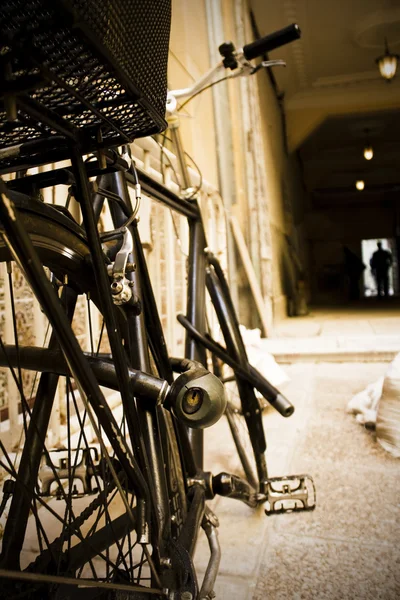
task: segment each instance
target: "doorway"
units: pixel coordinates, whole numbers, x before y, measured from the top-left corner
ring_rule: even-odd
[[[364,297],[377,296],[377,285],[370,266],[370,261],[374,252],[377,250],[377,244],[380,240],[382,244],[382,249],[389,251],[391,253],[393,262],[391,267],[389,269],[389,296],[392,296],[398,293],[398,280],[397,257],[395,244],[395,240],[390,238],[377,238],[375,239],[370,239],[362,240],[362,260],[366,268],[363,275],[364,283]]]

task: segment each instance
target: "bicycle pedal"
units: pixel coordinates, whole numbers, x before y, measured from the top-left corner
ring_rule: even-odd
[[[265,512],[267,515],[301,511],[307,511],[314,510],[316,503],[316,490],[312,477],[303,473],[302,475],[295,475],[269,478],[266,482],[266,505]]]
[[[99,460],[98,451],[96,447],[87,447],[89,448],[67,450],[63,448],[50,450],[47,454],[42,456],[42,460],[38,475],[41,491],[40,496],[61,498],[63,495],[68,494],[73,497],[78,498],[90,494],[95,493],[98,489],[93,487],[93,479],[96,473],[96,466]],[[64,488],[64,484],[71,487],[71,489]]]

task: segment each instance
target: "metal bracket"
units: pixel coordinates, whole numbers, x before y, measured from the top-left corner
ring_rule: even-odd
[[[134,271],[137,266],[133,263],[128,263],[128,259],[133,250],[133,240],[132,235],[128,228],[123,229],[123,240],[122,245],[115,257],[113,264],[108,266],[108,273],[112,278],[111,291],[114,304],[119,305],[129,303],[137,305],[138,299],[133,294],[133,282],[126,278],[126,273]]]
[[[119,280],[124,278],[129,255],[133,250],[133,240],[130,231],[126,228],[123,235],[123,241],[122,245],[115,258],[114,264],[112,270],[112,275],[114,280]]]

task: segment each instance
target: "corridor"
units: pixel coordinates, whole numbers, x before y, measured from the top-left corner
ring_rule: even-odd
[[[291,364],[287,363],[288,355],[283,355],[283,367],[291,380],[280,388],[296,406],[295,414],[287,421],[270,409],[264,417],[269,448],[267,453],[270,475],[307,473],[313,476],[317,491],[317,508],[312,512],[295,513],[266,517],[262,508],[255,512],[232,500],[219,498],[212,505],[220,520],[219,532],[222,549],[221,569],[216,588],[218,598],[244,600],[365,600],[369,599],[396,600],[400,597],[400,493],[399,460],[392,457],[379,446],[372,433],[357,423],[354,417],[345,411],[351,397],[384,374],[399,345],[400,321],[399,305],[394,303],[386,310],[365,304],[356,309],[314,310],[307,318],[286,320],[276,330],[277,337],[264,341],[276,347],[281,343],[292,348]],[[220,424],[206,433],[210,439],[210,451],[217,454],[218,466],[233,467],[227,431]],[[311,353],[312,344],[332,344],[341,340],[346,356],[343,363],[343,348],[327,361],[323,354]],[[198,559],[205,567],[206,543],[198,550]],[[294,346],[299,340],[306,341],[303,359],[300,346]],[[369,355],[367,350],[373,339],[375,343]]]

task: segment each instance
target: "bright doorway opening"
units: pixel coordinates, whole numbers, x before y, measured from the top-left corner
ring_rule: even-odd
[[[378,241],[382,243],[382,249],[391,252],[393,262],[388,272],[389,280],[388,290],[389,296],[393,296],[397,287],[397,264],[395,247],[395,243],[394,239],[368,239],[366,240],[362,240],[362,260],[366,268],[363,273],[364,283],[364,297],[377,296],[378,292],[376,279],[372,271],[370,263],[374,252],[378,249],[377,245]]]

